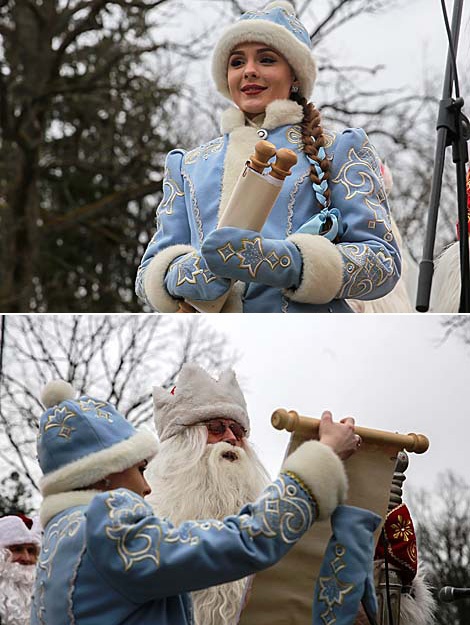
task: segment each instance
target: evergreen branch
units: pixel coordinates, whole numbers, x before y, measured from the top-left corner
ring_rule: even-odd
[[[162,187],[162,181],[152,182],[136,187],[127,188],[108,195],[95,202],[89,203],[75,208],[60,216],[44,216],[45,227],[50,227],[62,231],[74,226],[78,222],[82,222],[97,216],[97,214],[101,214],[109,211],[124,203],[134,200],[138,200],[148,195],[161,191]]]

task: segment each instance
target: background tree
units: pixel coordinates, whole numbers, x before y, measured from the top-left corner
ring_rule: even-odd
[[[210,328],[201,316],[182,320],[180,316],[102,315],[33,316],[8,316],[4,341],[4,358],[2,382],[0,386],[0,478],[4,500],[0,507],[13,506],[19,502],[27,507],[37,503],[38,483],[40,472],[37,464],[35,444],[39,417],[44,410],[39,400],[42,387],[52,379],[64,379],[70,382],[77,391],[111,402],[137,427],[153,424],[151,390],[153,385],[172,386],[184,362],[197,362],[213,374],[233,365],[237,357],[222,335]]]
[[[175,134],[170,120],[173,97],[177,94],[178,72],[172,67],[166,43],[155,39],[149,28],[151,12],[159,13],[156,19],[166,19],[168,0],[1,0],[0,7],[0,300],[3,311],[55,311],[135,310],[137,305],[133,297],[134,268],[137,262],[137,242],[143,227],[149,225],[154,201],[151,194],[160,194],[164,154],[175,144]]]
[[[227,105],[216,95],[208,73],[208,57],[223,28],[244,10],[264,7],[266,0],[213,0],[209,2],[182,0],[0,0],[0,311],[120,312],[142,309],[133,292],[137,264],[153,231],[155,206],[161,198],[164,156],[173,146],[192,147],[219,134],[218,111]],[[323,0],[318,3],[300,0],[293,2],[311,35],[320,71],[314,98],[322,111],[325,125],[337,129],[347,126],[363,126],[391,167],[396,182],[391,204],[405,238],[416,258],[420,256],[431,180],[436,115],[441,80],[431,80],[424,88],[393,90],[379,88],[375,82],[382,69],[372,62],[368,67],[341,66],[337,59],[343,25],[393,9],[398,0]],[[455,206],[454,181],[447,176],[442,195],[444,209],[436,250],[454,238]]]
[[[470,316],[466,315],[449,315],[441,317],[441,324],[444,329],[444,332],[442,340],[444,341],[448,340],[452,336],[454,336],[460,340],[462,340],[465,345],[470,345]]]
[[[22,513],[29,514],[33,510],[32,493],[17,471],[12,471],[0,481],[0,492],[2,493],[0,497],[0,517],[7,515]]]
[[[451,472],[441,474],[434,492],[422,490],[414,498],[413,503],[420,559],[426,567],[427,579],[435,589],[436,595],[443,586],[463,587],[470,588],[470,483]],[[437,625],[465,625],[470,622],[470,600],[460,600],[452,603],[443,603],[438,601],[438,610],[436,620]]]

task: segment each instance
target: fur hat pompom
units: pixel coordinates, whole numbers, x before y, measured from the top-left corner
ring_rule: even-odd
[[[268,3],[265,7],[265,10],[270,10],[274,8],[281,8],[286,10],[289,14],[294,14],[295,16],[296,12],[294,6],[287,0],[272,0],[274,1]]]
[[[52,380],[46,384],[41,393],[41,401],[46,409],[58,404],[65,400],[69,400],[74,399],[77,393],[70,383],[63,380]]]

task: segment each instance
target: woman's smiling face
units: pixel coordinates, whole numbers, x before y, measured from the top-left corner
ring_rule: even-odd
[[[275,50],[260,43],[245,43],[237,46],[231,53],[228,64],[227,77],[229,89],[233,102],[250,118],[263,113],[269,103],[275,100],[289,98],[294,79],[293,72],[284,57]]]

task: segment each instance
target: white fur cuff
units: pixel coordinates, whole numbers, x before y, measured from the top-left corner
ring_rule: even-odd
[[[334,299],[341,289],[343,278],[342,279],[343,263],[341,253],[337,250],[336,246],[323,236],[299,233],[291,236],[287,239],[295,244],[299,250],[303,261],[303,271],[302,280],[298,289],[285,291],[286,296],[293,301],[314,304],[325,304]]]
[[[170,264],[179,256],[190,252],[194,252],[196,249],[189,245],[179,244],[168,247],[161,251],[154,257],[145,270],[144,281],[144,288],[146,296],[153,308],[158,311],[164,313],[174,313],[178,308],[178,300],[172,297],[167,290],[164,283],[166,273]]]
[[[308,486],[315,497],[318,505],[318,520],[324,520],[328,518],[336,507],[345,500],[347,492],[347,479],[345,470],[342,462],[335,452],[329,447],[317,441],[308,441],[303,444],[285,460],[282,470],[295,473]]]

